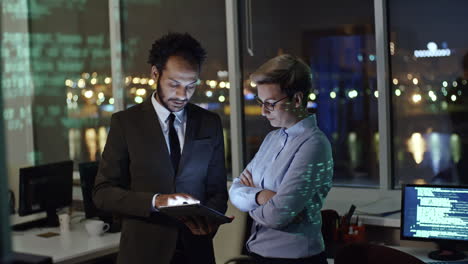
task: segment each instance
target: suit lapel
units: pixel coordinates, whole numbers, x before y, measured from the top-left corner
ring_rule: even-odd
[[[148,142],[150,148],[155,150],[155,158],[165,161],[163,163],[168,164],[169,168],[170,166],[171,176],[174,177],[174,172],[173,168],[171,164],[170,155],[167,146],[165,138],[161,128],[157,114],[153,106],[150,97],[142,104],[144,119],[144,127],[148,129],[148,135],[149,133]]]

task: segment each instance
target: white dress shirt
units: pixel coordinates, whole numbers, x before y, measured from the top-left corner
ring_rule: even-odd
[[[169,140],[169,116],[171,112],[159,103],[155,98],[155,91],[151,96],[151,101],[154,108],[157,114],[158,118],[166,143],[169,153],[171,152]],[[186,123],[186,112],[184,107],[181,111],[177,112],[173,112],[175,115],[174,127],[177,133],[179,139],[180,145],[181,155],[183,148],[185,139]],[[157,211],[157,208],[154,207],[156,198],[158,195],[157,193],[153,196],[151,208],[153,211]]]
[[[169,140],[169,116],[171,112],[159,103],[155,98],[155,91],[151,97],[152,104],[157,114],[159,122],[163,132],[168,149],[169,153],[171,152]],[[176,117],[174,122],[174,126],[177,133],[179,139],[180,145],[181,155],[183,149],[185,137],[186,125],[186,112],[184,108],[178,112],[173,112]]]

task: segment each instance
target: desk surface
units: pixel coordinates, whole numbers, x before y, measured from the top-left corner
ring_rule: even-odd
[[[67,234],[46,238],[39,237],[36,235],[48,232],[60,233],[58,228],[37,228],[22,232],[12,232],[12,245],[14,251],[22,253],[28,253],[52,257],[55,264],[56,263],[68,264],[77,263],[118,252],[120,233],[106,233],[102,236],[96,237],[90,237],[87,233],[84,227],[84,222],[72,225],[72,230]],[[431,251],[435,250],[435,248],[420,248],[398,247],[391,247],[404,252],[405,252],[418,258],[425,262],[434,262],[435,260],[429,259],[427,255]],[[333,259],[328,259],[328,264],[333,264]]]
[[[428,256],[429,252],[436,250],[436,248],[420,248],[402,247],[390,247],[401,251],[402,251],[418,258],[423,261],[427,263],[433,262],[437,262],[439,260],[434,260],[429,258]],[[467,261],[468,259],[466,258],[465,257],[464,261]]]
[[[412,255],[426,263],[437,262],[437,260],[430,259],[428,256],[428,253],[436,249],[434,248],[418,248],[406,247],[392,246],[388,246],[390,247]],[[334,260],[332,259],[327,259],[328,263],[329,264],[334,264]],[[468,259],[463,260],[467,262]]]
[[[63,234],[48,238],[43,238],[36,235],[48,232],[60,233],[59,228],[38,228],[20,232],[12,232],[12,246],[14,251],[22,253],[29,253],[46,256],[49,256],[53,258],[54,263],[64,263],[71,264],[107,255],[118,252],[120,233],[107,233],[98,237],[90,237],[86,231],[84,226],[84,222],[76,224],[71,224],[72,228],[68,234]]]

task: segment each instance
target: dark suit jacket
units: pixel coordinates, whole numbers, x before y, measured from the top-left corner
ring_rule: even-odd
[[[122,218],[122,230],[118,263],[169,263],[174,253],[178,234],[182,229],[180,223],[151,210],[153,194],[187,193],[200,200],[204,204],[225,213],[227,206],[227,193],[222,126],[219,116],[192,104],[186,106],[187,121],[184,145],[177,175],[174,174],[165,139],[150,98],[141,104],[112,115],[110,129],[95,183],[93,198],[96,206],[100,209],[120,214]],[[203,252],[205,258],[214,258],[211,238],[192,236],[186,231],[183,240],[184,248],[191,249],[194,263],[207,263],[202,260],[197,261],[197,257]]]

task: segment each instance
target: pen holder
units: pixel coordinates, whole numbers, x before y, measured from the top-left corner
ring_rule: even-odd
[[[344,244],[355,243],[361,243],[366,241],[366,233],[365,226],[363,225],[350,225],[345,228],[346,229],[341,231],[343,231],[343,235],[342,240]]]
[[[337,229],[338,230],[336,239],[340,244],[357,243],[366,242],[366,229],[362,222],[363,221],[359,221],[359,217],[356,217],[355,224],[351,224],[351,217],[346,215],[341,217]]]

